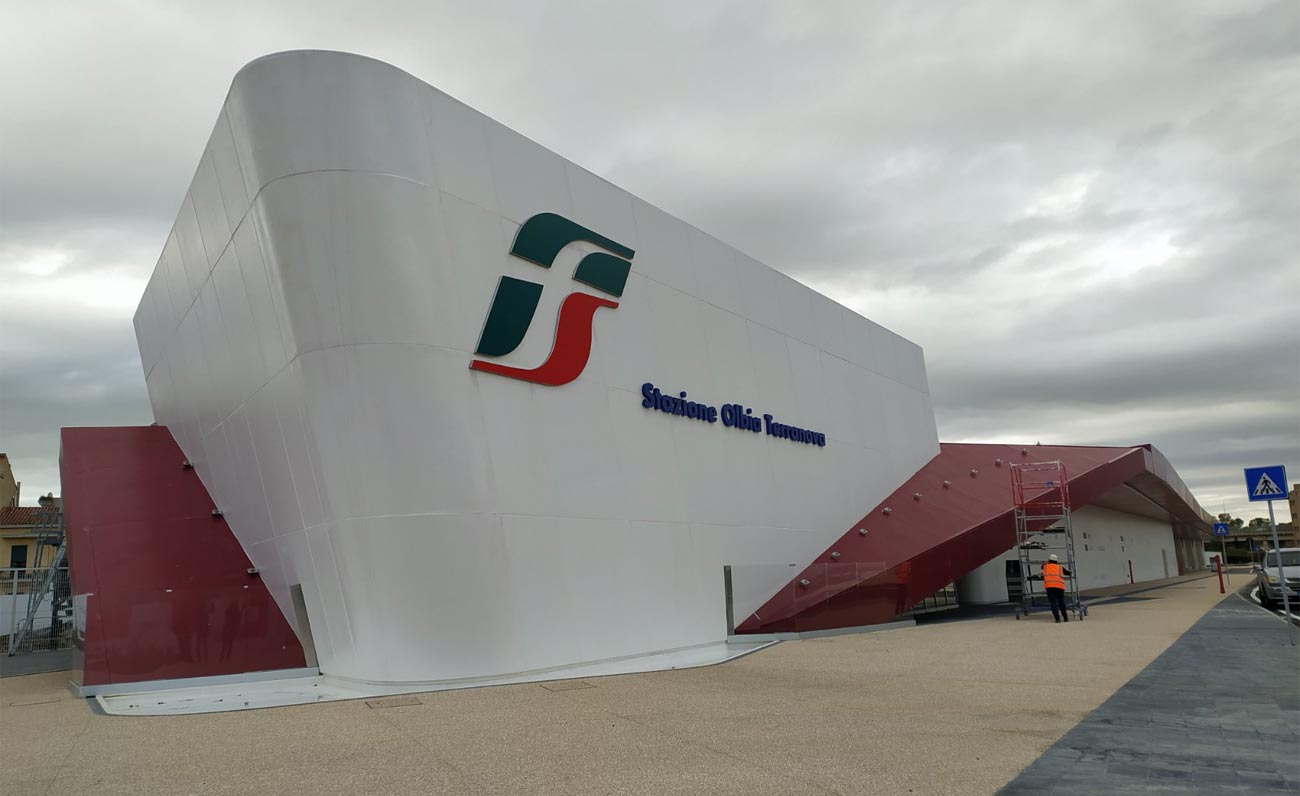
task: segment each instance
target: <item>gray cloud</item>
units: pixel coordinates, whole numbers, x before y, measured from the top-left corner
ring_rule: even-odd
[[[1158,445],[1209,507],[1254,514],[1239,496],[1240,465],[1281,461],[1300,474],[1300,182],[1300,16],[1289,2],[1012,3],[667,3],[643,7],[376,1],[365,3],[9,4],[0,25],[20,32],[0,54],[0,67],[25,79],[0,83],[0,285],[25,287],[0,296],[0,440],[34,490],[51,490],[59,425],[149,421],[130,324],[133,299],[152,268],[231,77],[243,63],[267,52],[303,47],[353,50],[394,63],[568,157],[924,345],[943,438]],[[41,301],[37,283],[58,301]]]

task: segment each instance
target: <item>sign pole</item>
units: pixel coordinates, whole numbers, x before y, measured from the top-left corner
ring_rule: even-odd
[[[1277,532],[1274,509],[1271,502],[1287,498],[1284,486],[1288,483],[1284,464],[1267,466],[1244,468],[1247,496],[1250,502],[1269,502],[1269,524],[1278,573],[1278,580],[1281,591],[1284,610],[1284,617],[1288,626],[1288,638],[1292,646],[1297,646],[1297,628],[1291,609],[1289,596],[1290,586],[1286,578],[1283,556]],[[1267,551],[1262,557],[1261,571],[1266,581],[1260,588],[1267,587]]]
[[[1278,537],[1274,515],[1273,501],[1268,501],[1270,526],[1274,551],[1277,557],[1277,564],[1280,587],[1283,599],[1285,617],[1289,627],[1289,636],[1292,646],[1296,645],[1297,630],[1291,612],[1289,601],[1289,585],[1286,579],[1283,563],[1283,557]]]
[[[1223,565],[1220,569],[1226,568],[1226,536],[1230,533],[1229,525],[1224,522],[1216,522],[1213,526],[1213,534],[1219,538],[1221,542],[1221,554],[1219,558],[1220,563]],[[1222,571],[1220,574],[1222,579]],[[1230,578],[1228,582],[1230,585]]]

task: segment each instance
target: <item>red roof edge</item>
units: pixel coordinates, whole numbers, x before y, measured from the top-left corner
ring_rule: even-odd
[[[1014,546],[1015,532],[1009,464],[1060,461],[1065,466],[1072,509],[1087,505],[1117,486],[1144,475],[1155,476],[1185,503],[1177,508],[1185,521],[1209,519],[1163,455],[1150,444],[1128,447],[1048,446],[942,443],[940,453],[868,513],[765,604],[738,624],[736,633],[798,632],[890,622],[937,590]]]

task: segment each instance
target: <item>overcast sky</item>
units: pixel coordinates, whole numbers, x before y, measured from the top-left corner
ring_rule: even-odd
[[[1164,451],[1207,510],[1257,516],[1245,502],[1240,467],[1283,462],[1300,481],[1300,5],[1293,2],[760,2],[549,3],[325,2],[61,2],[5,2],[0,18],[0,449],[9,452],[27,504],[57,485],[58,427],[152,422],[130,320],[236,70],[273,50],[312,48],[354,51],[393,63],[535,140],[924,346],[942,440],[1121,445],[1151,442]]]

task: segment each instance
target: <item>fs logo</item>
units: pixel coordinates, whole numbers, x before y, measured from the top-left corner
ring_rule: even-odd
[[[529,218],[519,229],[510,254],[548,269],[561,250],[571,243],[582,241],[596,244],[614,254],[599,252],[587,254],[576,267],[573,279],[615,297],[621,297],[629,274],[633,250],[556,214],[542,213]],[[539,384],[555,386],[566,384],[577,378],[586,366],[590,354],[594,314],[600,307],[617,308],[618,302],[582,292],[574,292],[563,299],[559,309],[554,344],[546,360],[534,369],[522,369],[479,359],[472,360],[470,368]],[[495,357],[505,356],[518,348],[531,324],[543,287],[538,283],[502,275],[475,353],[482,356]]]

